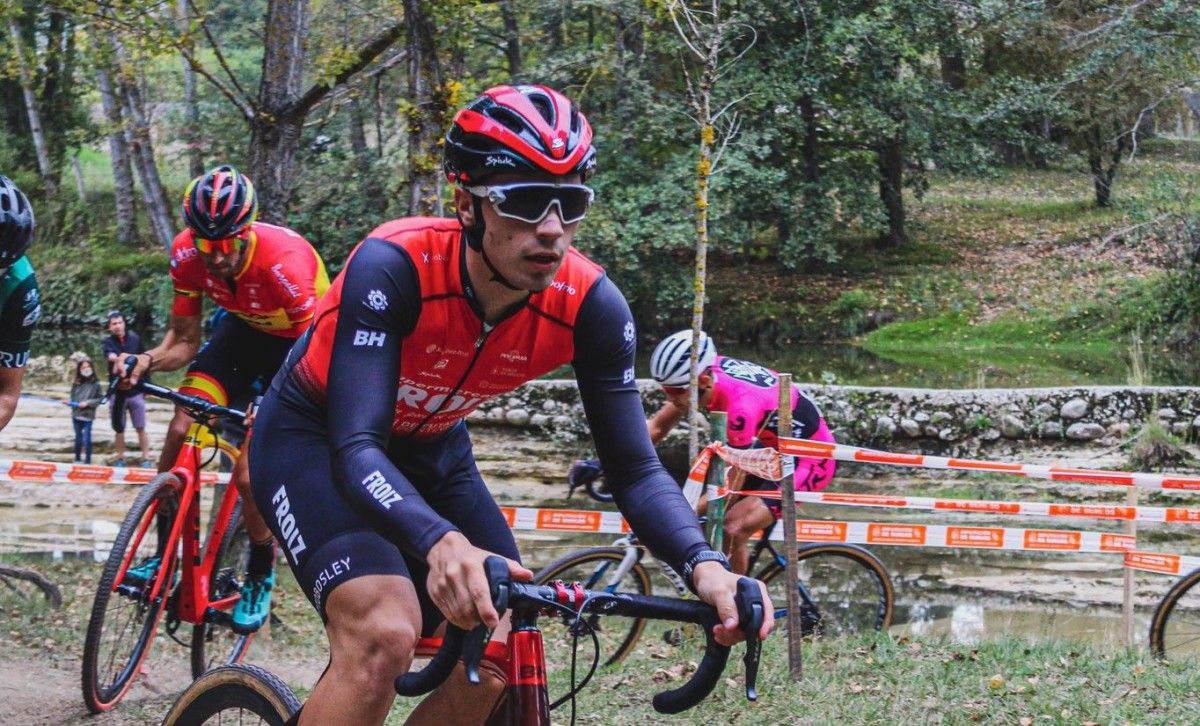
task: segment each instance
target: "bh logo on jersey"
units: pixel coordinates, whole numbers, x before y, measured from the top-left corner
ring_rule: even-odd
[[[768,369],[755,363],[729,358],[723,358],[720,363],[719,367],[722,372],[731,377],[758,387],[767,388],[774,387],[777,383],[777,377]]]

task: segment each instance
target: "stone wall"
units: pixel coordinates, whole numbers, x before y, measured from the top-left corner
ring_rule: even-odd
[[[1200,387],[1083,387],[1061,388],[944,390],[834,386],[803,387],[819,405],[839,442],[897,450],[963,454],[984,451],[995,453],[1020,450],[1030,446],[1051,445],[1056,448],[1111,446],[1124,440],[1141,425],[1155,418],[1180,437],[1192,441],[1200,432]],[[583,443],[588,433],[574,381],[536,381],[490,402],[472,415],[472,422],[538,428],[565,442]],[[650,413],[665,401],[657,386],[649,381],[638,381],[645,409]]]

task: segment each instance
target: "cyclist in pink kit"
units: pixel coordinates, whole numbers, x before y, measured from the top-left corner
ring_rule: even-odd
[[[702,332],[699,341],[699,407],[706,412],[726,412],[728,444],[738,448],[764,447],[778,448],[778,373],[759,364],[718,355],[710,338]],[[692,337],[691,329],[671,334],[657,346],[651,358],[651,375],[662,387],[669,401],[647,422],[651,438],[657,444],[686,416]],[[728,542],[730,563],[734,572],[744,573],[748,565],[747,540],[755,533],[772,526],[780,516],[781,500],[749,496],[739,498],[727,509],[724,526]],[[792,437],[827,442],[835,441],[815,403],[797,390],[792,390]],[[821,491],[831,482],[836,467],[833,460],[794,456],[796,491]],[[742,491],[780,490],[779,484],[747,474]]]

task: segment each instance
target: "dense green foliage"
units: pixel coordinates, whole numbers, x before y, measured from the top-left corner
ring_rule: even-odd
[[[913,207],[941,172],[1000,180],[996,173],[1015,164],[1077,170],[1089,176],[1096,204],[1127,206],[1116,172],[1153,131],[1157,112],[1183,108],[1177,92],[1197,77],[1200,12],[1192,2],[978,1],[959,3],[760,0],[718,4],[728,31],[713,92],[714,109],[728,108],[717,128],[720,161],[710,194],[709,224],[716,269],[765,264],[781,275],[848,274],[913,255],[949,256],[914,221]],[[579,103],[595,127],[601,153],[597,205],[577,240],[624,288],[644,329],[661,330],[685,321],[695,236],[693,213],[698,138],[681,63],[686,52],[666,0],[483,2],[478,0],[314,2],[290,1],[308,12],[304,85],[328,86],[352,65],[360,46],[384,25],[403,19],[412,28],[361,72],[340,81],[308,115],[288,177],[286,221],[313,241],[336,271],[353,243],[384,219],[415,213],[442,213],[448,190],[437,182],[439,137],[453,111],[478,91],[501,82],[542,82],[561,88]],[[144,246],[152,239],[145,217],[115,220],[112,195],[141,196],[115,186],[107,170],[107,134],[120,130],[101,120],[98,72],[142,89],[167,198],[173,202],[188,178],[188,162],[250,164],[258,133],[235,98],[252,98],[264,82],[264,46],[278,41],[264,24],[267,2],[197,1],[185,13],[151,0],[0,2],[0,16],[20,27],[21,47],[6,33],[0,36],[0,98],[0,169],[38,196],[43,245],[101,244],[134,225]],[[729,304],[770,308],[770,314],[824,319],[819,336],[853,336],[878,324],[871,299],[842,290],[821,310],[777,309],[773,301],[728,300]],[[35,157],[15,53],[30,61],[59,193],[52,198]],[[1176,301],[1161,309],[1161,322],[1189,327],[1200,280],[1169,280]],[[199,70],[192,123],[183,76],[185,57]],[[790,336],[795,330],[750,322],[746,339]],[[98,308],[69,299],[47,303],[58,312],[87,313]],[[82,200],[70,182],[72,156],[84,171]]]

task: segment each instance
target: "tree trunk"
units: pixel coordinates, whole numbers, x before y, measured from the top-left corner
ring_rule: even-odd
[[[122,102],[122,110],[126,119],[127,139],[130,143],[136,168],[142,183],[144,198],[155,239],[168,250],[176,233],[175,224],[168,199],[159,174],[152,140],[139,85],[136,79],[122,77],[118,86],[119,96]],[[118,55],[123,52],[118,44]]]
[[[357,161],[362,194],[369,202],[369,208],[379,213],[385,211],[387,205],[380,178],[373,167],[376,157],[368,145],[366,137],[364,116],[357,97],[351,92],[344,106],[348,116],[349,135],[351,148]]]
[[[281,225],[286,224],[288,202],[292,193],[294,158],[302,133],[305,114],[291,114],[287,111],[301,93],[309,21],[308,0],[269,0],[265,25],[264,52],[258,104],[259,112],[251,123],[250,158],[250,176],[258,192],[260,216],[264,221]]]
[[[137,228],[134,181],[130,163],[130,151],[124,130],[125,125],[118,100],[116,96],[108,70],[98,66],[96,73],[102,108],[108,125],[108,140],[114,183],[117,241],[124,245],[132,245],[135,241]]]
[[[820,172],[819,135],[815,99],[809,94],[804,94],[800,99],[801,118],[805,126],[805,130],[802,147],[803,166],[805,181],[815,186],[819,184],[821,176]]]
[[[408,31],[408,100],[413,105],[408,117],[407,140],[409,171],[409,213],[413,215],[440,214],[439,177],[441,172],[437,141],[439,135],[443,132],[444,100],[444,89],[432,31],[421,0],[405,0],[405,13]]]
[[[184,83],[184,116],[183,139],[186,145],[190,177],[195,178],[204,174],[205,168],[202,143],[200,137],[200,128],[199,111],[197,103],[197,75],[194,69],[186,59],[181,57]],[[189,0],[177,0],[177,14],[180,23],[186,31]]]
[[[505,52],[508,64],[510,81],[514,83],[519,82],[522,66],[518,20],[514,6],[513,0],[501,0],[500,6],[505,32]]]
[[[52,198],[57,196],[57,182],[51,162],[46,142],[36,95],[34,89],[34,75],[25,52],[20,30],[15,18],[10,18],[8,24],[13,53],[16,59],[18,75],[23,95],[31,136],[34,146],[39,170],[46,195]]]
[[[877,150],[877,164],[879,172],[879,192],[887,217],[887,229],[880,235],[880,247],[897,249],[905,243],[905,211],[903,199],[903,179],[904,165],[902,132],[896,131],[892,137],[884,141]]]
[[[71,156],[71,165],[78,198],[82,202],[86,201],[86,188],[84,182],[78,151]]]
[[[1116,173],[1122,158],[1131,145],[1129,134],[1124,133],[1120,123],[1115,123],[1113,132],[1116,136],[1116,140],[1109,149],[1110,140],[1099,124],[1093,124],[1088,133],[1089,145],[1087,151],[1088,164],[1093,180],[1096,205],[1102,208],[1112,207],[1112,188]]]

